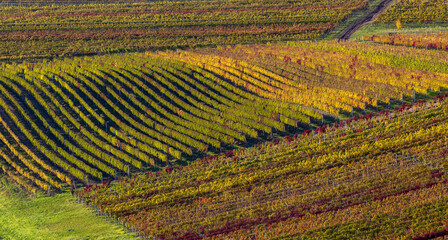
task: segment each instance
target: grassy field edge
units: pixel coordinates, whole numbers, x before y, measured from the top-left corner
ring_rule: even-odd
[[[118,240],[137,239],[116,225],[101,218],[84,206],[76,203],[72,200],[69,191],[55,196],[45,196],[43,193],[36,198],[30,198],[20,189],[5,178],[0,178],[0,219],[0,239],[8,240],[33,240],[42,239],[49,240],[53,239],[57,240],[80,239],[114,239]]]

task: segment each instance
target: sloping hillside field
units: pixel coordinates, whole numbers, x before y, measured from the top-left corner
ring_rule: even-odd
[[[211,152],[219,153],[224,148],[243,146],[250,139],[265,139],[269,134],[297,130],[297,125],[304,129],[327,120],[337,120],[342,115],[357,115],[381,107],[389,107],[406,99],[438,93],[448,86],[448,75],[441,73],[400,68],[369,62],[347,53],[306,48],[275,45],[262,45],[185,51],[116,55],[59,60],[46,63],[3,64],[0,73],[0,139],[4,146],[0,149],[2,168],[32,193],[38,188],[48,191],[61,188],[65,185],[73,186],[80,182],[87,184],[111,179],[145,169],[159,168],[178,161],[183,161]]]
[[[0,8],[0,60],[10,60],[28,58],[43,58],[73,55],[81,55],[116,52],[139,51],[158,49],[225,45],[232,44],[263,43],[284,40],[314,39],[331,30],[353,11],[365,8],[369,0],[292,0],[244,0],[226,1],[213,1],[155,2],[148,3],[92,5],[62,5],[31,7],[10,7]]]
[[[139,231],[150,239],[154,236],[158,239],[245,239],[249,237],[257,239],[336,239],[343,238],[364,239],[404,237],[408,239],[419,236],[423,239],[427,236],[443,236],[448,234],[446,223],[448,204],[446,200],[448,196],[446,172],[448,126],[447,121],[448,105],[444,95],[432,100],[404,105],[392,112],[388,110],[352,118],[329,127],[322,127],[314,131],[262,144],[256,147],[227,152],[226,154],[203,159],[187,167],[168,168],[160,172],[126,178],[113,185],[89,186],[78,192],[79,195],[119,220],[137,227]]]
[[[448,45],[446,27],[448,4],[442,0],[233,0],[175,1],[67,0],[11,1],[0,1],[0,210],[0,239],[153,239],[434,239],[448,236]],[[352,32],[376,15],[378,24],[365,27],[353,37],[363,41],[315,40]]]
[[[402,23],[420,22],[426,23],[431,22],[437,22],[441,23],[444,22],[448,22],[448,2],[444,0],[431,0],[427,1],[417,0],[399,0],[394,4],[381,15],[378,19],[379,22],[387,23],[396,22],[399,18]]]

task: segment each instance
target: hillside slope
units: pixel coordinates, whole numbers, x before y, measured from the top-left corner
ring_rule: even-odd
[[[84,4],[25,7],[0,7],[0,33],[0,42],[0,60],[12,61],[25,59],[104,54],[116,52],[135,52],[162,49],[191,48],[208,46],[262,43],[289,40],[315,39],[336,26],[354,10],[364,8],[369,0],[295,0],[291,1],[285,0],[217,0],[213,1],[172,1],[146,2],[123,4]]]
[[[287,239],[294,238],[317,239],[360,238],[364,239],[405,237],[405,239],[425,239],[429,236],[442,236],[448,234],[446,223],[448,205],[447,176],[448,102],[445,95],[432,100],[403,105],[394,111],[388,111],[351,118],[332,126],[319,128],[315,131],[289,137],[250,148],[228,152],[224,155],[205,158],[187,167],[168,168],[163,171],[125,178],[111,185],[88,186],[77,193],[83,198],[119,220],[136,227],[142,234],[159,239],[221,239],[226,238]]]
[[[355,21],[354,22],[351,26],[341,33],[338,37],[338,39],[345,40],[346,40],[350,39],[351,35],[362,27],[373,22],[375,18],[387,9],[393,1],[394,0],[385,0],[380,2],[376,8],[364,17],[362,17]]]
[[[208,49],[137,54],[121,54],[60,60],[44,63],[2,64],[0,74],[0,143],[0,161],[2,170],[33,194],[39,188],[49,193],[59,191],[65,186],[96,183],[140,171],[153,170],[169,165],[184,164],[196,158],[267,139],[275,134],[285,134],[303,131],[312,127],[383,108],[389,108],[410,100],[443,92],[448,86],[448,75],[436,71],[442,63],[432,63],[430,71],[415,70],[422,61],[414,65],[411,58],[406,58],[408,69],[378,63],[386,58],[369,55],[369,59],[347,52],[350,48],[342,48],[345,43],[327,42],[304,42],[299,46],[263,45],[224,47]],[[370,44],[350,44],[358,50],[367,51],[376,50]],[[431,51],[423,50],[419,57],[437,55]],[[311,49],[320,45],[323,49]],[[330,50],[339,47],[343,50]]]
[[[448,22],[448,3],[443,0],[419,1],[421,0],[400,0],[397,1],[381,15],[378,18],[378,22],[389,23],[393,23],[398,20],[399,20],[403,23],[421,22],[425,23],[432,22],[436,22],[440,23],[444,22]]]
[[[443,0],[422,1],[418,0],[405,0],[403,1],[395,1],[389,8],[376,18],[376,21],[369,25],[365,26],[352,36],[351,40],[363,40],[362,36],[405,34],[410,35],[435,34],[448,31],[448,3]],[[401,28],[397,29],[397,25],[398,21]]]

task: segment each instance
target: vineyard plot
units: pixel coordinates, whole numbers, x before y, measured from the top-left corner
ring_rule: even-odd
[[[77,192],[80,197],[123,222],[136,228],[146,237],[162,239],[215,239],[252,237],[258,239],[294,239],[298,238],[315,239],[358,238],[372,239],[379,236],[389,238],[401,236],[406,238],[447,235],[445,222],[448,206],[446,202],[448,197],[446,172],[448,103],[446,95],[413,104],[405,104],[393,111],[388,110],[351,118],[326,127],[319,127],[314,133],[307,131],[302,134],[279,139],[253,147],[227,152],[225,156],[215,156],[207,157],[186,167],[171,167],[155,173],[148,173],[125,178],[110,185],[91,185]]]
[[[70,1],[62,0],[60,6],[0,7],[0,42],[0,60],[20,60],[25,59],[88,55],[123,52],[139,52],[158,49],[191,48],[209,46],[273,42],[291,40],[315,39],[334,28],[353,11],[365,8],[368,0],[250,0],[160,1],[142,1],[137,3],[133,0],[125,4],[102,4],[110,1],[88,1],[95,4],[62,4]]]
[[[298,107],[292,103],[284,102],[281,106],[246,90],[237,89],[230,82],[223,86],[218,82],[227,80],[206,71],[168,60],[163,60],[142,54],[129,54],[112,56],[54,61],[49,64],[37,64],[3,65],[0,74],[0,90],[2,94],[0,104],[0,139],[5,147],[1,149],[2,167],[5,172],[32,192],[39,188],[49,191],[62,188],[64,184],[72,186],[80,182],[87,184],[111,179],[145,169],[156,168],[184,158],[205,154],[210,150],[217,151],[224,147],[236,144],[244,144],[248,138],[256,139],[276,131],[284,131],[287,124],[294,129],[298,123],[309,124],[312,117],[322,117],[309,109],[303,113],[295,111]],[[262,104],[256,104],[259,99]]]
[[[368,41],[372,41],[376,43],[383,43],[392,45],[405,46],[417,48],[433,49],[438,50],[448,50],[448,34],[444,32],[440,32],[436,34],[396,34],[385,36],[363,36],[363,40]]]
[[[397,1],[381,15],[377,19],[378,22],[387,23],[394,23],[399,19],[402,23],[419,22],[427,23],[436,22],[448,22],[448,3],[443,0],[419,1],[421,0],[404,0],[402,1]]]
[[[391,101],[399,102],[406,98],[411,99],[417,94],[426,94],[430,91],[436,92],[448,87],[448,77],[443,73],[400,68],[365,60],[346,52],[310,48],[311,43],[300,43],[306,46],[251,45],[190,50],[165,51],[76,58],[40,63],[2,64],[0,74],[0,139],[5,147],[1,148],[1,161],[3,170],[31,192],[41,189],[50,192],[66,185],[87,184],[103,181],[145,170],[153,170],[180,161],[184,161],[238,146],[245,146],[249,141],[265,139],[274,134],[319,125],[327,121],[363,114],[379,107],[390,107]],[[334,43],[328,42],[327,49]],[[369,44],[359,45],[367,48]]]

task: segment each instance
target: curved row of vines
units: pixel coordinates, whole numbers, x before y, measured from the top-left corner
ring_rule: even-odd
[[[265,139],[275,133],[283,133],[303,129],[343,117],[362,114],[378,107],[387,107],[404,99],[439,91],[448,87],[448,76],[442,73],[399,68],[367,61],[345,52],[276,45],[250,45],[197,50],[135,54],[127,54],[57,60],[45,63],[2,64],[0,74],[0,118],[1,164],[5,171],[31,192],[41,189],[49,191],[82,182],[86,184],[114,179],[118,176],[145,170],[155,169],[238,146],[244,146],[248,141]]]
[[[388,110],[351,118],[333,125],[320,127],[315,130],[261,144],[255,147],[230,151],[223,155],[211,156],[186,167],[167,168],[163,171],[127,177],[113,184],[91,185],[77,192],[79,196],[125,224],[136,227],[142,236],[159,239],[221,239],[225,238],[286,239],[322,239],[355,238],[371,239],[379,237],[393,238],[399,236],[409,239],[428,239],[432,236],[443,236],[448,234],[446,225],[448,192],[446,188],[447,181],[448,133],[447,128],[448,108],[446,94],[428,101],[419,101],[414,104],[404,104],[393,111]]]

